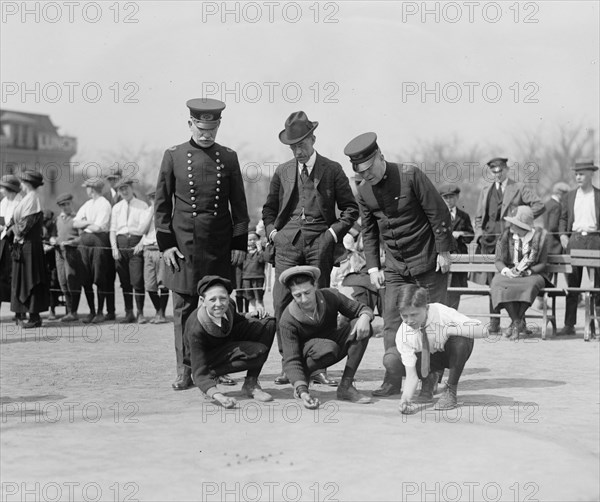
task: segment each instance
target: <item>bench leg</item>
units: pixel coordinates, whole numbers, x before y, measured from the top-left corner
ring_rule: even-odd
[[[548,311],[547,300],[548,296],[545,292],[542,298],[543,302],[542,309],[542,325],[541,336],[542,340],[546,340],[547,327],[548,319]]]
[[[588,342],[590,339],[591,326],[590,324],[591,320],[590,311],[591,306],[590,303],[590,293],[585,291],[584,296],[585,311],[584,330],[584,341]]]

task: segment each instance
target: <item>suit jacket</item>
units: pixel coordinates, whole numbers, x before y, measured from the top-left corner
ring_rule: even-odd
[[[501,211],[501,229],[504,230],[504,217],[511,216],[518,206],[523,205],[531,206],[535,219],[545,212],[545,208],[538,195],[533,190],[518,182],[508,179],[503,195]],[[487,210],[487,201],[489,192],[493,185],[490,183],[481,191],[478,201],[475,220],[475,240],[477,241],[484,231],[489,218]]]
[[[559,231],[560,235],[565,235],[570,236],[573,227],[574,217],[574,205],[577,189],[571,191],[562,199],[561,206],[561,213],[559,223]],[[597,230],[600,230],[600,189],[593,187],[597,227]]]
[[[474,232],[469,214],[458,208],[456,208],[456,217],[451,223],[451,231],[462,231],[467,233],[467,235],[461,236],[457,239],[455,239],[456,243],[456,249],[458,253],[465,254],[469,251],[467,246],[473,239]]]
[[[422,171],[411,165],[400,165],[386,162],[386,173],[384,178],[374,187],[363,180],[358,187],[358,200],[361,211],[364,249],[368,269],[381,267],[380,256],[380,236],[383,240],[386,253],[386,266],[388,266],[388,254],[398,261],[403,261],[412,275],[417,275],[435,268],[438,252],[451,252],[454,247],[450,226],[450,213],[445,203],[431,182]]]
[[[208,273],[231,278],[231,249],[247,251],[247,239],[249,219],[243,181],[236,152],[217,143],[204,150],[191,141],[170,148],[165,152],[157,180],[155,203],[155,222],[157,243],[161,252],[175,246],[184,254],[185,260],[179,260],[180,270],[165,269],[165,286],[178,293],[195,295],[197,282]]]
[[[352,193],[348,179],[340,164],[317,154],[313,172],[314,182],[317,193],[317,200],[320,212],[327,225],[334,231],[337,237],[338,246],[343,247],[342,239],[358,218],[358,206]],[[266,231],[267,238],[274,229],[279,230],[286,225],[294,209],[292,205],[292,196],[297,187],[298,173],[296,160],[292,159],[278,166],[271,181],[268,196],[263,208],[262,215]],[[336,204],[340,211],[339,218],[335,211]]]
[[[561,203],[552,198],[550,198],[545,204],[545,212],[543,218],[545,228],[548,232],[548,254],[562,254],[563,250],[559,237],[559,224],[561,212]]]

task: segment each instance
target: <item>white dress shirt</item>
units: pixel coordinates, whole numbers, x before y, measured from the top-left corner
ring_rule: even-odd
[[[99,227],[98,232],[108,232],[109,230],[111,217],[111,204],[105,197],[99,197],[95,199],[91,199],[84,203],[77,213],[74,221],[87,221]],[[86,227],[83,232],[90,233],[94,233],[93,231]]]
[[[586,194],[579,188],[575,194],[574,208],[573,231],[578,232],[592,232],[598,229],[597,225],[595,207],[594,194],[594,190],[589,190]]]
[[[144,223],[146,220],[145,215],[148,207],[146,203],[134,197],[128,202],[123,199],[112,207],[112,211],[110,227],[110,231],[118,235],[126,235],[128,234],[140,236],[144,234],[145,227]]]

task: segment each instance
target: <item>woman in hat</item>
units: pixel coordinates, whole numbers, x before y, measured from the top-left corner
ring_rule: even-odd
[[[49,290],[47,279],[42,238],[43,213],[41,203],[37,189],[43,185],[43,178],[40,173],[27,170],[22,173],[20,177],[25,195],[15,208],[12,217],[12,224],[9,230],[13,236],[13,256],[11,302],[11,310],[22,317],[20,324],[24,328],[40,327],[42,323],[39,313],[48,310],[49,302]],[[29,312],[29,322],[24,321],[24,315]]]
[[[495,262],[498,272],[494,277],[491,284],[491,298],[494,308],[502,308],[506,309],[512,320],[510,328],[504,335],[511,339],[515,339],[526,334],[525,312],[531,305],[542,288],[551,283],[545,273],[548,250],[547,239],[547,231],[540,227],[534,227],[534,214],[529,206],[518,206],[515,216],[508,216],[504,218],[510,225],[504,230],[497,244]]]
[[[0,270],[1,274],[0,283],[0,302],[10,302],[11,294],[12,259],[11,254],[12,244],[12,240],[9,235],[8,228],[11,223],[12,216],[15,208],[22,199],[20,192],[21,186],[19,179],[15,176],[11,174],[7,174],[0,179],[0,193],[2,196],[0,203]]]

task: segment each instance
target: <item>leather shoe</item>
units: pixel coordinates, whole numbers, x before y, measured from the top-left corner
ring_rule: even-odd
[[[103,314],[100,313],[95,315],[91,322],[95,324],[103,323],[106,320]]]
[[[194,386],[190,373],[185,373],[178,376],[176,381],[172,383],[172,387],[175,391],[179,391],[188,389]]]
[[[576,331],[574,326],[564,326],[564,328],[559,332],[559,336],[572,336],[576,334]]]
[[[282,371],[283,372],[274,379],[274,383],[277,385],[282,385],[289,384],[290,382],[286,374]]]
[[[107,321],[112,321],[116,320],[116,315],[114,312],[110,312],[106,314],[105,319]]]
[[[344,400],[352,402],[358,404],[367,404],[372,403],[372,399],[362,394],[351,384],[349,385],[339,385],[336,393],[339,400]]]
[[[94,319],[96,314],[94,313],[89,313],[87,316],[82,319],[82,321],[84,324],[88,324],[93,322],[93,318]]]
[[[314,383],[324,385],[332,386],[336,386],[340,383],[338,381],[331,379],[328,378],[326,373],[324,372],[320,372],[311,376],[311,383]]]
[[[21,324],[20,323],[21,328],[26,329],[30,329],[40,327],[42,326],[42,321],[40,318],[39,320],[31,321],[32,320],[28,321],[23,320]]]
[[[136,316],[134,315],[133,311],[126,311],[125,318],[120,321],[118,321],[122,324],[135,323],[137,320]]]
[[[378,397],[386,397],[394,395],[398,395],[401,394],[401,384],[394,384],[388,381],[384,381],[380,388],[376,389],[371,392],[372,395]]]
[[[268,402],[273,400],[273,397],[268,393],[262,390],[262,389],[256,378],[252,377],[246,377],[245,381],[242,387],[242,393],[246,394],[249,397],[261,402]]]

